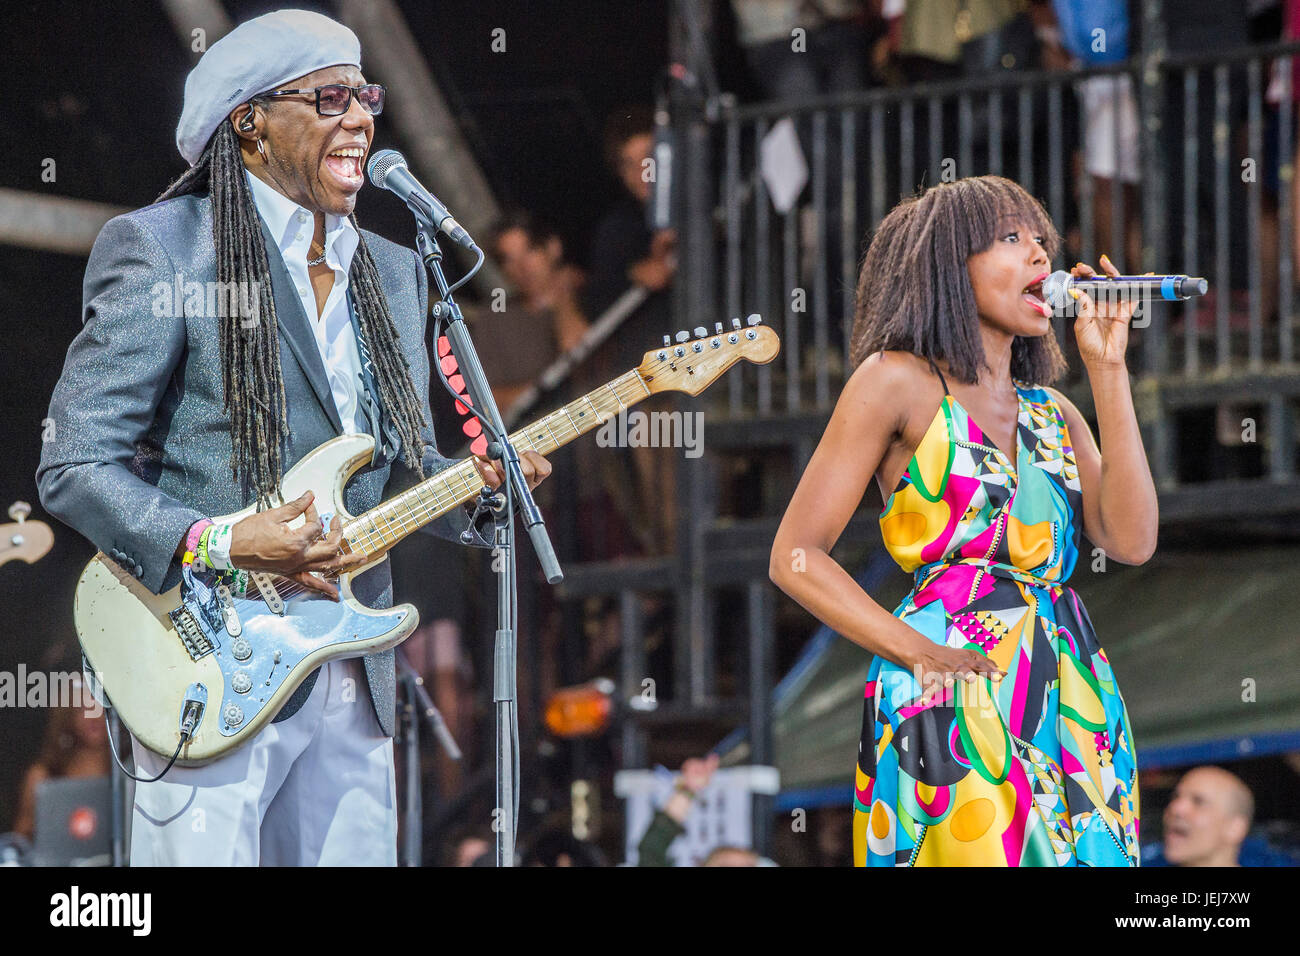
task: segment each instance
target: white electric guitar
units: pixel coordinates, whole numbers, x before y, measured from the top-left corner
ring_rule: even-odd
[[[342,517],[346,550],[373,555],[373,560],[337,579],[341,600],[336,603],[276,574],[251,572],[244,588],[232,588],[213,572],[197,575],[158,596],[102,552],[93,556],[80,577],[75,596],[75,621],[81,646],[95,678],[127,727],[148,748],[185,766],[207,763],[242,745],[272,719],[291,694],[316,667],[332,659],[361,656],[396,646],[414,631],[419,617],[409,603],[377,611],[354,600],[350,579],[375,567],[397,541],[478,494],[483,482],[469,457],[357,517],[344,508],[343,489],[353,474],[372,458],[373,438],[365,433],[333,438],[306,455],[282,477],[281,502],[312,490],[318,512]],[[756,316],[715,332],[646,352],[640,366],[509,436],[516,450],[548,454],[651,395],[671,390],[699,394],[739,360],[768,363],[779,353],[779,337]],[[257,512],[252,507],[213,520],[230,524]],[[193,726],[183,742],[182,724]]]

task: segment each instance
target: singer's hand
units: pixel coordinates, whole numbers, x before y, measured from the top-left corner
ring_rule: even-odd
[[[1076,300],[1076,312],[1075,333],[1080,355],[1087,367],[1124,367],[1130,322],[1139,300],[1131,296],[1113,296],[1099,304],[1084,290],[1075,288],[1069,291]],[[1098,274],[1090,265],[1081,262],[1072,267],[1071,276],[1080,279],[1090,278]],[[1107,275],[1116,276],[1121,273],[1104,254],[1099,262]]]
[[[520,453],[520,467],[531,491],[535,488],[552,472],[552,467],[548,460],[535,450],[527,450]],[[504,467],[499,462],[475,456],[475,466],[486,485],[492,488],[498,487],[505,479]]]

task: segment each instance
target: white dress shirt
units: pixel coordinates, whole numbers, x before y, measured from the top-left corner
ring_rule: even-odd
[[[345,433],[367,432],[369,423],[361,409],[358,396],[360,363],[347,295],[350,264],[359,244],[359,236],[349,219],[329,214],[325,215],[325,245],[326,263],[334,272],[334,282],[323,308],[318,314],[307,263],[314,232],[313,214],[246,170],[256,207],[277,243],[288,273],[312,328],[327,375],[332,395]]]

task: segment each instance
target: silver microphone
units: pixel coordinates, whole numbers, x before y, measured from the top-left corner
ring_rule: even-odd
[[[454,218],[443,204],[415,178],[410,171],[402,154],[396,150],[386,149],[372,155],[367,166],[368,176],[374,185],[393,192],[407,204],[414,214],[433,229],[444,233],[455,242],[469,250],[477,252],[478,248],[467,232]]]
[[[1071,300],[1069,293],[1070,288],[1079,288],[1096,298],[1099,291],[1102,295],[1124,295],[1132,297],[1157,298],[1169,301],[1175,301],[1206,293],[1209,283],[1203,278],[1184,275],[1114,276],[1101,275],[1085,278],[1075,278],[1069,272],[1061,270],[1053,273],[1042,283],[1043,299],[1056,311],[1064,310]]]

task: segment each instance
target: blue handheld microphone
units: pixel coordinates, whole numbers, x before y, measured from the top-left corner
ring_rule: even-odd
[[[1072,300],[1068,293],[1071,288],[1078,288],[1096,298],[1100,292],[1103,296],[1124,296],[1175,301],[1205,294],[1208,288],[1206,278],[1183,275],[1096,276],[1087,278],[1076,278],[1064,270],[1052,273],[1042,284],[1043,298],[1055,310],[1063,310]]]

